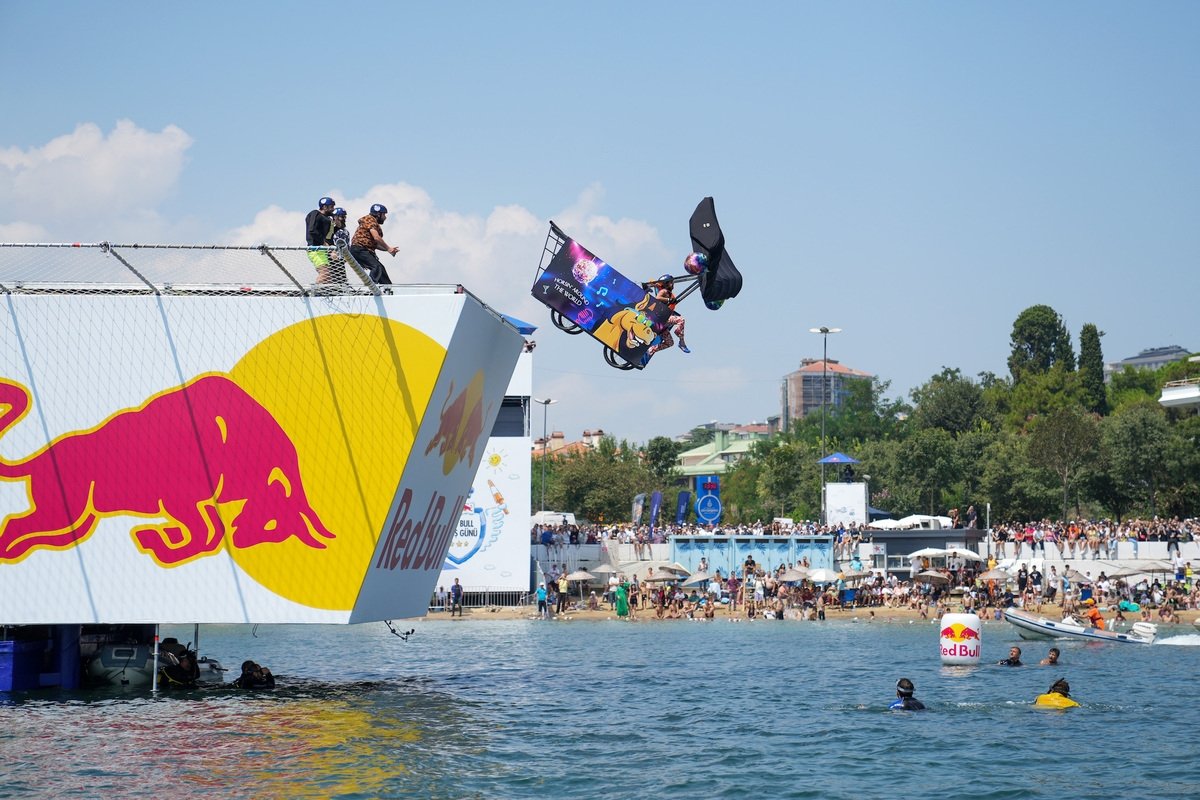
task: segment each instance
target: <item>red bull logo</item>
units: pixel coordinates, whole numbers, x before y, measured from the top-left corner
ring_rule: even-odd
[[[941,644],[940,648],[942,657],[960,657],[972,659],[978,658],[980,654],[980,636],[978,631],[960,623],[954,623],[941,628]]]
[[[294,444],[269,411],[227,376],[212,373],[156,395],[139,408],[120,411],[90,430],[65,434],[25,460],[0,460],[0,480],[26,482],[30,510],[6,517],[0,525],[0,561],[16,562],[38,549],[66,549],[80,544],[92,534],[100,520],[112,516],[136,516],[149,521],[130,530],[137,547],[163,566],[174,566],[217,552],[228,538],[231,547],[240,549],[292,539],[319,550],[333,537],[307,499]],[[0,435],[17,423],[29,411],[30,395],[24,386],[0,379]],[[223,504],[238,510],[222,512]]]
[[[461,461],[474,462],[476,450],[484,433],[483,426],[484,411],[482,401],[484,385],[484,372],[478,370],[467,387],[454,397],[454,384],[452,380],[442,407],[438,429],[426,447],[425,454],[430,454],[436,447],[443,460],[443,474],[448,476]]]

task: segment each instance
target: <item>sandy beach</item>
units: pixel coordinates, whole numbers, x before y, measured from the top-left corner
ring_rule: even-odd
[[[907,608],[874,607],[846,609],[826,608],[826,621],[880,624],[931,624],[936,618],[931,609],[927,619],[923,621],[919,611]],[[518,606],[514,607],[489,607],[465,609],[461,618],[442,611],[430,611],[424,618],[431,621],[463,621],[528,619],[533,620],[538,618],[536,607]],[[597,611],[571,610],[554,617],[551,621],[613,620],[619,617],[606,606]],[[726,607],[718,610],[714,621],[721,622],[730,620],[749,621],[740,606],[736,614],[731,615]],[[1178,611],[1181,625],[1192,626],[1200,616],[1200,610]],[[1062,610],[1059,605],[1043,604],[1040,614],[1049,619],[1060,619]],[[639,609],[632,621],[657,621],[654,609]],[[1130,624],[1138,619],[1138,615],[1126,613]],[[1112,619],[1114,611],[1104,610],[1105,619]],[[1151,610],[1152,621],[1158,623],[1157,610]],[[990,624],[997,622],[992,614],[985,622]],[[798,622],[802,620],[785,618],[782,622]],[[752,622],[776,622],[758,618]],[[666,622],[686,622],[689,620],[662,620]],[[962,611],[956,606],[949,610],[956,612]]]

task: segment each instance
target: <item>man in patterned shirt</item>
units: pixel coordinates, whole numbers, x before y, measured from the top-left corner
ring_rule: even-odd
[[[351,240],[351,254],[362,266],[368,269],[372,280],[377,284],[391,284],[390,278],[386,270],[375,254],[376,250],[388,251],[390,255],[395,256],[399,248],[389,246],[384,240],[382,234],[382,224],[386,220],[388,212],[386,207],[380,204],[373,204],[369,213],[358,220],[358,227]]]

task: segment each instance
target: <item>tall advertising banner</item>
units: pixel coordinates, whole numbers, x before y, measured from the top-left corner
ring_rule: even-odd
[[[635,496],[632,503],[631,513],[632,525],[640,525],[644,510],[645,498],[645,494],[643,493]]]
[[[690,492],[681,490],[678,494],[675,518],[675,525],[682,526],[685,522],[690,502]]]
[[[651,533],[653,533],[661,507],[662,501],[662,495],[660,491],[654,491],[651,496],[651,504],[649,518],[649,522],[651,529]]]
[[[522,591],[528,589],[529,580],[531,513],[529,490],[531,463],[529,437],[491,437],[488,442],[458,523],[437,585],[448,588],[457,577],[467,591]]]
[[[709,475],[707,476],[698,476],[694,479],[697,498],[695,506],[697,519],[700,524],[714,526],[719,523],[723,509],[720,497],[720,475]]]

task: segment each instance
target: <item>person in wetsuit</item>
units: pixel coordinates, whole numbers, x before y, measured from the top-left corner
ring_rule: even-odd
[[[1014,646],[1010,648],[1009,657],[998,662],[998,665],[1011,666],[1022,666],[1023,664],[1020,659],[1021,653],[1021,648]]]
[[[240,689],[252,690],[263,689],[275,689],[275,678],[269,669],[249,660],[242,662],[240,676],[233,682],[233,686]]]
[[[907,678],[901,678],[896,685],[896,699],[892,701],[888,708],[891,710],[925,710],[924,704],[913,696],[915,691],[915,687],[912,681]]]

